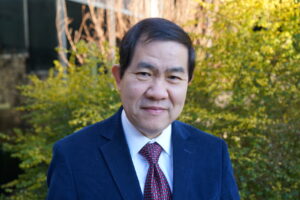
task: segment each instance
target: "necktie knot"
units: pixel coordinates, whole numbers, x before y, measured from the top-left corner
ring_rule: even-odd
[[[162,151],[162,147],[157,143],[156,142],[154,143],[149,143],[144,146],[140,151],[139,153],[143,156],[144,156],[147,161],[148,161],[150,165],[153,164],[157,164],[159,159],[159,157]]]

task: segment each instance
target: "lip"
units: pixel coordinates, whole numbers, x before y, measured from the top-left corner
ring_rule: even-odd
[[[146,107],[141,107],[142,109],[154,115],[160,114],[165,111],[167,110],[167,109],[163,107],[151,106],[144,106]]]

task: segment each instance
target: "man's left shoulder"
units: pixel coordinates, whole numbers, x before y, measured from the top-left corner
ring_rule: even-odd
[[[174,121],[172,125],[173,125],[172,128],[175,129],[178,134],[180,134],[184,137],[192,140],[196,142],[199,141],[199,142],[212,143],[224,143],[224,140],[216,136],[201,130],[195,127],[177,120],[175,121]]]

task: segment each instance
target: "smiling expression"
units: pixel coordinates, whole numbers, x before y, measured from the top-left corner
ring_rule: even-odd
[[[155,138],[170,124],[179,116],[184,106],[188,84],[188,52],[187,48],[178,42],[170,41],[152,41],[147,43],[139,41],[136,46],[135,51],[130,64],[126,70],[122,78],[120,78],[120,70],[119,66],[114,66],[112,70],[114,76],[120,93],[121,99],[126,115],[131,123],[144,135],[149,138]]]

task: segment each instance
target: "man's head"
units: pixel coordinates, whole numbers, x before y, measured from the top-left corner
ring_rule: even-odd
[[[163,19],[154,18],[144,20],[132,27],[123,38],[120,49],[120,66],[114,66],[112,70],[114,76],[116,80],[125,112],[129,120],[141,133],[150,138],[156,137],[170,124],[180,115],[184,105],[188,84],[191,79],[194,67],[194,51],[192,47],[190,38],[180,27],[169,21]]]
[[[189,81],[191,81],[195,65],[195,54],[190,37],[188,35],[182,28],[172,22],[165,19],[159,18],[149,18],[141,21],[136,24],[126,33],[121,42],[119,50],[121,72],[121,78],[130,64],[133,56],[136,49],[137,42],[143,42],[148,43],[152,41],[172,41],[177,42],[185,46],[188,50],[188,69]]]

